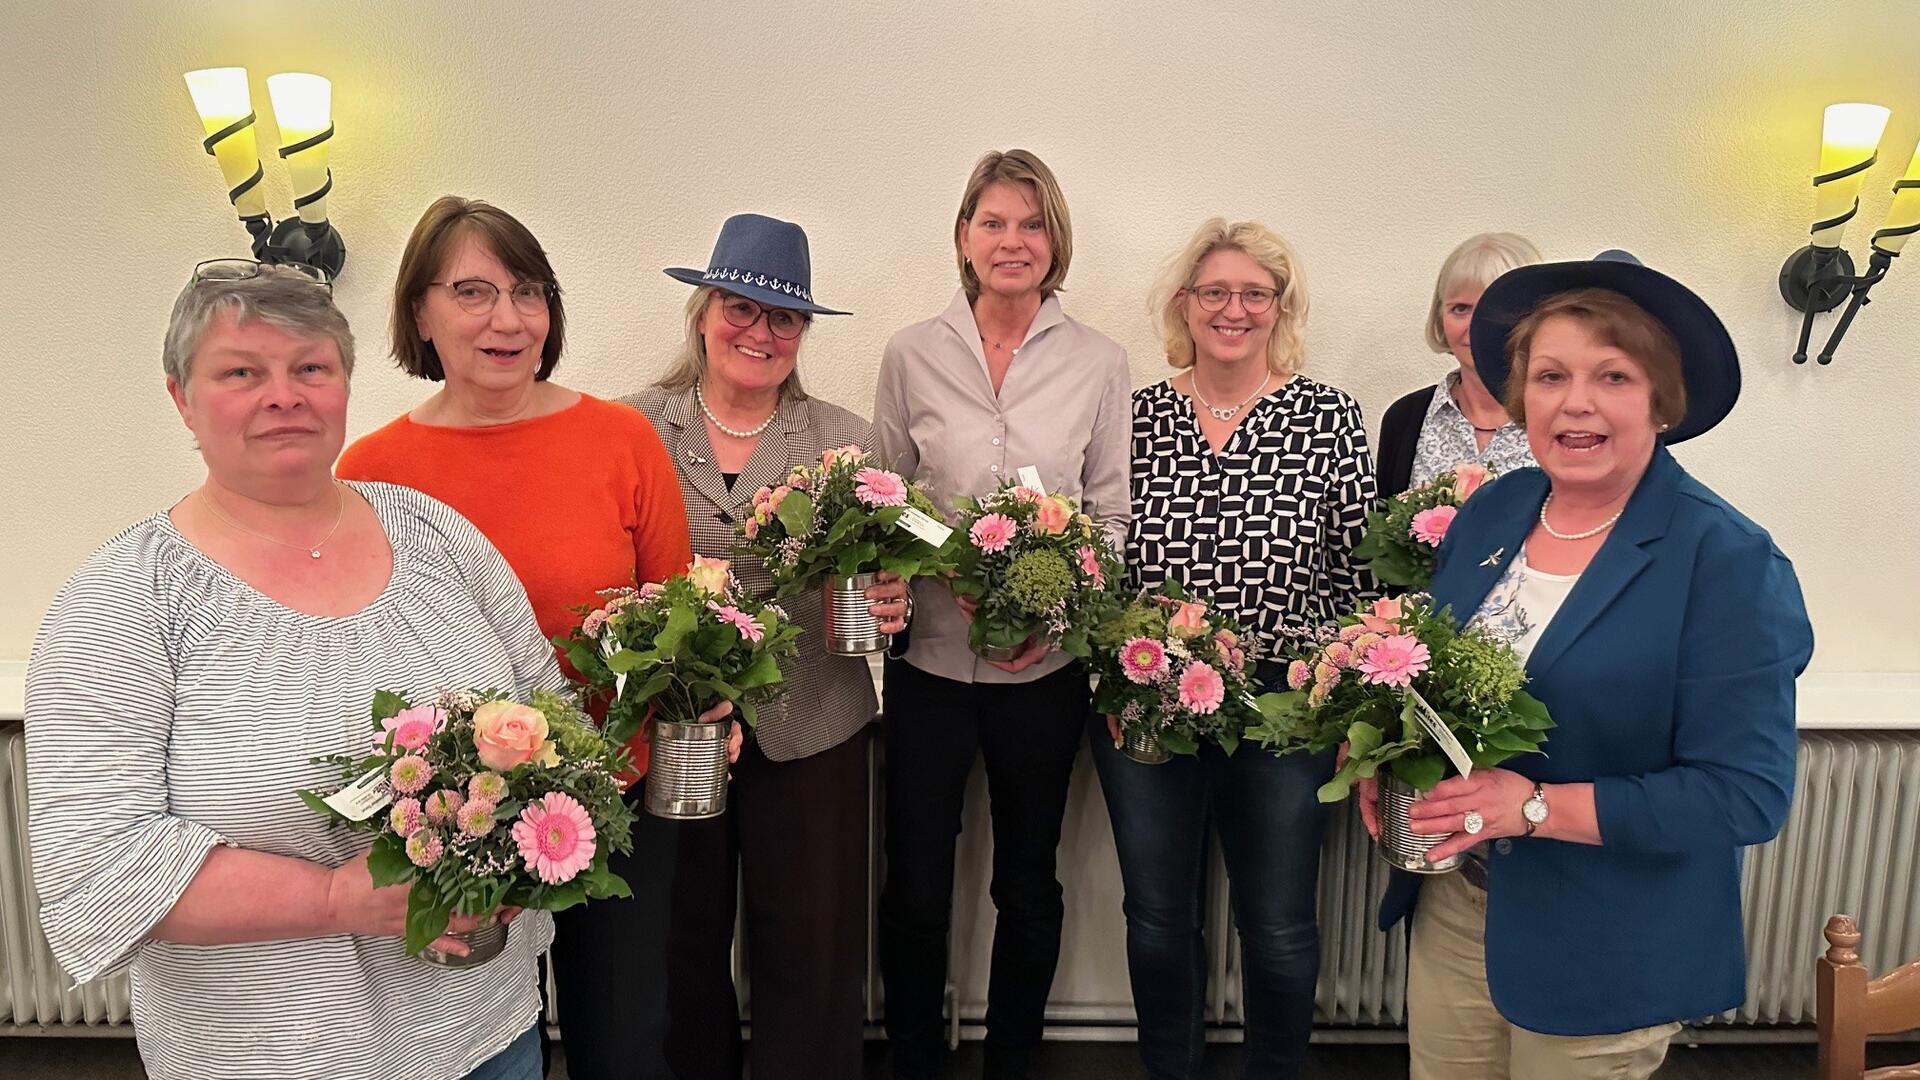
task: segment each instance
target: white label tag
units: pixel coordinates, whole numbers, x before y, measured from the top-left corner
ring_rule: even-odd
[[[386,782],[388,769],[384,767],[378,767],[366,773],[339,791],[323,799],[327,805],[351,821],[359,822],[370,818],[392,801],[392,792]]]
[[[1462,777],[1471,776],[1472,762],[1465,748],[1448,728],[1443,720],[1425,699],[1410,686],[1407,690],[1409,700],[1413,703],[1416,717],[1427,732],[1434,739]]]
[[[916,537],[937,548],[945,544],[953,532],[952,528],[916,508],[908,507],[899,519],[899,524]]]
[[[603,658],[609,658],[619,651],[620,647],[615,639],[611,635],[600,639],[599,643]],[[615,673],[616,685],[615,699],[617,700],[622,697],[627,677],[626,673]]]
[[[1018,479],[1022,485],[1032,489],[1043,496],[1047,494],[1046,490],[1036,467],[1029,465],[1021,467],[1018,471]]]

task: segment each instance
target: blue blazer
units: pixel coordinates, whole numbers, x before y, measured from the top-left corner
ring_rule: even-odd
[[[1597,846],[1521,836],[1495,842],[1489,853],[1485,967],[1493,1005],[1509,1022],[1539,1033],[1574,1036],[1614,1033],[1733,1009],[1745,999],[1745,965],[1739,885],[1742,848],[1774,838],[1789,813],[1796,771],[1795,682],[1812,652],[1812,633],[1794,570],[1767,533],[1686,473],[1665,447],[1660,447],[1620,519],[1545,630],[1528,660],[1529,688],[1556,720],[1542,755],[1520,755],[1504,767],[1545,783],[1592,782],[1602,844]],[[1521,550],[1549,490],[1546,474],[1531,467],[1502,476],[1467,501],[1440,550],[1431,593],[1465,622]],[[1381,908],[1382,929],[1409,915],[1417,899],[1418,876],[1396,872]]]

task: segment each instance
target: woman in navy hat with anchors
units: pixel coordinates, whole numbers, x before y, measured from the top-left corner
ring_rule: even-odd
[[[1740,391],[1739,361],[1724,325],[1696,293],[1620,251],[1585,261],[1520,267],[1498,278],[1481,297],[1470,331],[1474,363],[1488,389],[1524,427],[1538,466],[1502,475],[1464,506],[1440,549],[1432,596],[1460,616],[1505,634],[1526,661],[1530,688],[1557,720],[1544,753],[1444,781],[1411,810],[1414,831],[1455,834],[1428,853],[1431,861],[1474,850],[1463,871],[1427,877],[1396,873],[1380,913],[1383,929],[1412,914],[1408,1001],[1412,1077],[1535,1080],[1651,1076],[1683,1020],[1735,1008],[1745,996],[1739,871],[1742,847],[1772,839],[1788,815],[1795,771],[1795,680],[1811,656],[1812,636],[1794,569],[1766,532],[1685,472],[1667,446],[1707,432],[1730,412]],[[1370,790],[1359,802],[1376,834]]]
[[[754,1080],[842,1080],[862,1072],[868,844],[868,739],[878,703],[865,659],[827,654],[821,607],[804,601],[790,606],[811,644],[784,665],[784,694],[766,706],[741,752],[724,816],[681,824],[668,957],[668,1061],[677,1080],[738,1080],[743,1060],[732,957],[737,879],[743,883],[753,1036],[746,1054]],[[706,269],[668,268],[667,275],[696,287],[685,307],[685,338],[674,366],[660,382],[625,401],[645,412],[675,463],[695,553],[729,558],[737,524],[752,515],[755,491],[780,484],[794,465],[820,462],[823,451],[853,445],[873,451],[875,430],[864,418],[804,393],[796,360],[816,315],[844,314],[814,301],[807,237],[798,224],[743,213],[725,221]],[[894,577],[867,591],[882,633],[904,631],[908,612],[905,586]],[[745,559],[733,565],[742,586],[763,599],[774,591],[765,565]]]

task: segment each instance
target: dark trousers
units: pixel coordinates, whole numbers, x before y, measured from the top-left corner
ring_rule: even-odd
[[[554,987],[568,1076],[574,1080],[670,1080],[664,1050],[667,1013],[666,986],[666,947],[671,900],[671,882],[680,825],[638,810],[631,856],[611,855],[610,868],[628,882],[633,898],[597,900],[555,914],[556,934],[552,950]],[[627,797],[637,807],[642,788],[636,784]]]
[[[751,1039],[745,1054],[754,1080],[853,1080],[862,1074],[869,833],[869,726],[836,747],[795,761],[772,762],[750,736],[734,769],[725,815],[683,825],[676,875],[672,937],[668,949],[670,1013],[667,1053],[676,1080],[738,1080],[743,1056],[731,957],[736,918],[736,880],[745,905],[744,930],[750,986]]]
[[[1194,1080],[1201,1075],[1206,953],[1203,939],[1209,828],[1217,829],[1230,883],[1232,911],[1241,942],[1246,1042],[1243,1078],[1277,1080],[1300,1076],[1308,1049],[1319,964],[1316,894],[1326,808],[1316,800],[1316,789],[1333,774],[1333,754],[1276,756],[1261,747],[1244,743],[1231,758],[1211,743],[1159,765],[1138,764],[1114,748],[1103,717],[1094,716],[1089,727],[1094,759],[1110,814],[1123,879],[1129,973],[1138,1019],[1138,1047],[1150,1080]]]
[[[880,905],[879,948],[885,995],[885,1018],[897,1078],[937,1076],[945,1053],[942,1008],[946,980],[956,841],[961,828],[965,786],[976,756],[984,757],[991,807],[993,842],[991,894],[996,910],[984,1049],[988,1077],[1021,1077],[1042,1032],[1044,1010],[1057,965],[1064,909],[1055,863],[1071,772],[1089,703],[1087,672],[1077,663],[1028,684],[961,683],[926,673],[902,661],[889,659],[885,681],[886,881]]]

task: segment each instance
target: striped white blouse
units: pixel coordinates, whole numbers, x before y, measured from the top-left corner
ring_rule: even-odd
[[[137,523],[98,550],[58,594],[40,630],[28,671],[25,714],[31,850],[44,930],[58,962],[77,982],[128,969],[134,1023],[143,1062],[153,1078],[458,1078],[509,1044],[538,1019],[537,959],[552,940],[551,916],[529,912],[512,924],[506,953],[473,970],[442,970],[405,953],[400,939],[350,936],[199,947],[142,940],[179,898],[214,844],[229,844],[336,866],[364,852],[368,840],[331,825],[300,802],[295,790],[337,782],[331,767],[309,763],[316,755],[363,752],[371,746],[369,702],[376,687],[427,693],[443,687],[566,688],[514,572],[485,538],[452,508],[408,488],[356,482],[377,513],[393,546],[393,571],[386,589],[360,613],[334,619],[293,612],[244,584],[188,543],[164,512]]]

